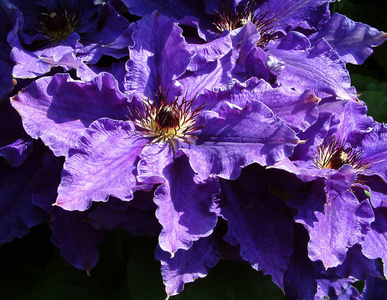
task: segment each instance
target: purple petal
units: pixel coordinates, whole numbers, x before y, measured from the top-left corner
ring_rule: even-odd
[[[319,180],[315,180],[307,186],[300,188],[300,192],[292,199],[288,203],[288,205],[297,209],[298,212],[294,219],[298,223],[303,224],[306,228],[313,227],[313,224],[318,220],[316,216],[316,212],[323,212],[324,208],[325,200],[324,188],[325,186],[324,182]]]
[[[358,192],[365,197],[367,197],[366,191],[368,192],[368,196],[370,199],[371,203],[374,208],[387,207],[387,193],[386,195],[387,187],[387,183],[381,180],[380,176],[362,176],[362,182],[355,185],[360,188]]]
[[[363,299],[383,299],[387,293],[387,281],[385,278],[379,277],[371,277],[371,276],[366,280],[365,285],[365,287],[362,294]]]
[[[285,86],[274,88],[268,83],[262,80],[258,80],[253,78],[244,84],[234,81],[233,86],[226,90],[217,92],[207,92],[204,97],[199,96],[196,102],[208,102],[207,97],[211,98],[211,102],[215,103],[224,100],[226,100],[237,105],[241,105],[247,99],[260,101],[270,108],[273,112],[275,116],[280,118],[285,121],[286,125],[293,129],[295,132],[304,131],[316,122],[319,114],[318,107],[319,100],[310,89],[302,93],[293,90]]]
[[[51,239],[54,245],[60,248],[60,252],[65,259],[76,268],[82,269],[88,272],[96,265],[99,257],[99,253],[97,245],[101,243],[108,232],[95,230],[91,225],[85,222],[87,215],[85,212],[68,212],[58,207],[54,207],[51,216],[51,226],[53,233]]]
[[[209,270],[215,266],[220,259],[220,255],[218,250],[219,246],[219,242],[213,233],[211,236],[199,239],[198,241],[194,242],[191,248],[187,250],[183,250],[181,249],[176,252],[173,258],[171,258],[169,253],[164,251],[158,247],[155,254],[156,258],[161,261],[161,271],[164,283],[166,287],[166,292],[168,296],[176,295],[184,289],[184,284],[206,276]]]
[[[107,73],[102,73],[90,82],[81,82],[72,80],[68,74],[57,74],[53,77],[44,77],[34,82],[27,87],[20,93],[12,98],[12,104],[22,116],[24,128],[29,135],[35,139],[41,138],[46,145],[50,147],[56,156],[66,155],[68,150],[78,139],[83,129],[87,128],[93,121],[103,117],[109,117],[119,119],[126,119],[125,115],[128,111],[127,107],[128,105],[127,100],[119,91],[116,81],[113,76]]]
[[[326,268],[330,267],[334,267],[340,264],[344,261],[348,248],[355,244],[361,243],[364,239],[369,229],[370,224],[374,218],[372,209],[368,201],[364,201],[359,204],[357,199],[351,192],[346,190],[342,191],[337,191],[332,188],[333,181],[331,182],[328,181],[327,188],[327,198],[324,207],[324,212],[316,212],[317,222],[313,223],[313,228],[307,228],[310,235],[310,241],[308,246],[309,252],[309,257],[314,261],[321,260]]]
[[[194,72],[187,70],[183,75],[179,77],[176,81],[181,88],[187,93],[187,98],[191,99],[197,95],[203,94],[207,90],[211,90],[223,88],[226,88],[230,82],[232,78],[229,70],[233,68],[233,63],[231,57],[233,52],[229,52],[229,53],[218,60],[212,61],[207,62],[199,71]]]
[[[251,263],[254,269],[263,270],[272,277],[274,283],[283,289],[283,278],[293,250],[293,214],[284,201],[290,195],[286,192],[287,187],[281,184],[285,182],[297,181],[295,177],[282,171],[274,170],[267,170],[262,167],[252,166],[243,170],[241,176],[235,181],[220,180],[223,197],[219,203],[222,215],[227,219],[229,231],[224,239],[234,245],[240,244],[241,256],[247,261]]]
[[[283,38],[279,41],[279,44],[277,48],[281,50],[304,50],[308,49],[311,45],[311,44],[308,38],[304,35],[302,33],[291,31]]]
[[[13,46],[11,53],[11,58],[16,64],[13,69],[13,76],[19,78],[33,78],[48,73],[54,66],[63,65],[67,70],[66,66],[75,67],[79,64],[76,58],[76,54],[82,46],[77,41],[80,36],[76,33],[72,33],[65,41],[58,45],[53,45],[34,52],[29,51],[23,48],[16,35],[10,37],[15,37],[9,41]]]
[[[226,32],[217,38],[212,41],[208,43],[202,44],[189,44],[190,48],[196,53],[187,69],[194,72],[199,70],[204,67],[207,62],[211,61],[211,62],[221,58],[227,54],[232,49],[232,43],[230,35]]]
[[[387,257],[386,253],[387,245],[387,208],[381,208],[375,209],[375,221],[371,225],[371,229],[368,233],[362,246],[364,255],[370,259],[374,259],[381,258],[383,262],[384,268],[384,274],[387,274]]]
[[[372,126],[374,122],[372,117],[367,116],[367,106],[362,102],[359,103],[351,101],[346,104],[344,112],[339,116],[340,124],[337,131],[336,135],[344,139],[354,147],[358,146],[359,142],[359,137],[364,135],[372,130]]]
[[[325,41],[321,40],[311,51],[297,50],[282,50],[268,45],[268,49],[272,54],[278,56],[287,64],[277,79],[279,83],[303,92],[309,88],[315,93],[317,97],[323,98],[327,95],[331,95],[344,100],[350,100],[357,101],[356,89],[350,87],[350,79],[349,74],[345,67],[345,63],[340,59],[335,51],[331,50],[330,46]]]
[[[361,148],[364,150],[363,157],[363,163],[369,163],[371,167],[368,172],[376,174],[380,176],[387,182],[387,134],[387,124],[375,123],[373,127],[372,131],[366,134],[362,142]]]
[[[97,30],[82,36],[81,42],[84,46],[82,52],[83,52],[80,56],[84,62],[85,60],[90,64],[96,64],[103,55],[108,55],[117,58],[117,59],[128,55],[128,46],[132,44],[131,35],[133,30],[129,23],[123,16],[119,15],[117,11],[107,3],[103,5],[98,6],[99,21]]]
[[[294,227],[294,240],[293,245],[294,249],[285,274],[284,283],[284,288],[285,294],[290,299],[312,299],[316,293],[317,289],[317,285],[315,279],[315,271],[312,263],[308,256],[307,244],[309,237],[307,232],[301,225],[297,224]]]
[[[214,180],[210,180],[202,182],[197,182],[195,175],[189,164],[187,157],[173,158],[173,162],[165,166],[163,173],[166,182],[158,187],[155,192],[154,201],[158,207],[156,212],[156,216],[163,228],[159,237],[159,244],[162,250],[169,252],[173,256],[178,249],[188,250],[196,240],[202,237],[205,237],[211,234],[217,222],[217,215],[211,209],[213,205],[214,196],[219,193],[219,188],[218,183]]]
[[[136,184],[134,172],[136,168],[136,161],[143,148],[148,141],[133,132],[135,127],[129,122],[117,121],[109,119],[100,119],[92,124],[89,129],[85,130],[75,147],[70,149],[68,159],[66,160],[62,174],[62,181],[58,189],[58,196],[56,204],[67,210],[79,210],[83,211],[90,207],[92,201],[107,201],[110,195],[118,198],[122,200],[132,200]]]
[[[125,83],[125,87],[128,92],[135,92],[146,97],[147,96],[159,92],[160,86],[163,90],[173,87],[172,80],[184,73],[188,66],[194,54],[182,36],[182,29],[175,24],[173,20],[171,20],[157,12],[142,18],[135,29],[132,37],[135,44],[130,50],[130,59],[126,65],[127,73]]]
[[[346,62],[357,64],[362,64],[373,52],[372,48],[381,44],[385,41],[387,37],[386,33],[380,31],[363,23],[353,21],[347,17],[338,13],[335,13],[318,33],[311,39],[316,40],[324,38],[338,53],[341,58]]]
[[[250,22],[249,22],[240,29],[232,32],[232,38],[234,50],[232,54],[232,62],[234,66],[231,72],[231,77],[239,81],[243,82],[253,77],[269,81],[269,72],[266,66],[267,54],[262,49],[257,47],[256,43],[259,38],[259,34],[256,27]]]
[[[241,168],[253,163],[257,162],[262,165],[270,165],[292,154],[293,149],[296,145],[298,140],[293,131],[284,125],[283,121],[273,116],[273,112],[260,102],[247,102],[243,108],[228,102],[223,102],[219,105],[218,112],[211,111],[206,114],[202,114],[199,124],[205,124],[195,144],[193,143],[182,150],[189,158],[193,169],[203,178],[207,178],[213,174],[226,179],[234,179],[239,176]]]
[[[355,245],[348,250],[345,261],[342,264],[335,268],[331,268],[324,272],[324,274],[329,274],[333,276],[337,276],[340,278],[346,278],[353,277],[359,280],[365,280],[369,276],[381,276],[377,269],[377,261],[366,258],[363,253],[360,245]]]
[[[357,290],[351,284],[356,280],[353,278],[341,278],[337,279],[337,277],[335,278],[321,279],[317,279],[318,286],[318,290],[316,294],[314,300],[318,300],[326,298],[330,299],[332,298],[349,300],[354,300],[359,299],[359,294]],[[351,296],[355,296],[352,298]],[[338,298],[335,296],[339,296]]]
[[[275,19],[278,27],[283,28],[293,27],[298,26],[300,22],[306,21],[312,26],[316,26],[320,23],[324,22],[328,19],[329,15],[329,9],[326,5],[330,2],[333,2],[334,0],[286,0],[271,0],[263,3],[259,10],[264,11],[262,12],[268,11],[269,13],[268,17],[271,19]]]

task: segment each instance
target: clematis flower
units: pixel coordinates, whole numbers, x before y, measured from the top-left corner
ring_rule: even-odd
[[[118,90],[116,80],[104,72],[89,82],[71,81],[69,76],[59,74],[37,80],[12,99],[12,103],[22,116],[25,128],[35,138],[39,137],[58,155],[67,155],[55,204],[67,210],[85,211],[94,202],[106,202],[110,196],[126,201],[133,201],[134,193],[157,185],[153,200],[157,206],[156,216],[162,228],[159,238],[160,249],[174,255],[179,249],[188,250],[194,242],[211,234],[217,222],[217,215],[214,211],[214,196],[220,192],[216,178],[236,179],[239,175],[241,168],[255,162],[265,165],[270,165],[291,154],[298,141],[294,131],[289,128],[262,102],[243,99],[234,104],[228,101],[221,101],[216,97],[189,98],[186,92],[174,94],[178,87],[173,85],[174,75],[184,73],[192,55],[190,50],[184,50],[185,45],[180,34],[181,30],[167,18],[155,14],[138,22],[137,29],[141,33],[141,26],[158,25],[153,32],[157,33],[160,40],[174,43],[175,47],[153,49],[155,43],[147,44],[148,40],[139,40],[131,51],[131,59],[128,63],[129,72],[126,91],[132,96],[131,103]],[[154,60],[161,62],[172,57],[172,52],[178,50],[181,59],[174,61],[173,68],[163,69],[163,63],[154,63],[147,53],[143,54],[143,49],[150,49]],[[161,85],[169,88],[169,93],[159,89]],[[93,110],[82,103],[93,102]],[[142,61],[146,62],[147,68],[142,67]],[[71,94],[62,92],[72,90]],[[254,124],[261,124],[257,129]]]
[[[200,208],[195,204],[180,222],[186,226],[194,226],[199,233],[186,237],[182,232],[177,245],[168,245],[169,241],[163,242],[164,237],[160,237],[161,247],[172,253],[181,248],[189,248],[191,243],[189,239],[205,236],[212,229],[216,222],[216,215],[208,211],[212,205],[212,197],[218,193],[217,183],[210,179],[210,175],[216,175],[228,178],[238,177],[240,167],[258,160],[262,164],[269,164],[279,159],[289,151],[284,147],[293,147],[297,141],[293,131],[284,126],[282,122],[272,116],[271,112],[262,104],[257,102],[247,103],[243,109],[223,103],[210,112],[194,106],[194,101],[183,102],[184,107],[176,107],[176,102],[168,103],[165,98],[161,98],[160,104],[156,104],[156,108],[144,106],[144,114],[139,113],[138,118],[133,121],[118,121],[103,119],[94,122],[84,133],[75,147],[70,150],[65,165],[56,205],[72,210],[86,210],[93,201],[106,201],[109,195],[125,200],[130,200],[134,190],[140,188],[136,180],[143,184],[163,184],[155,190],[155,201],[159,207],[158,218],[164,229],[165,239],[171,239],[170,235],[177,235],[178,224],[170,224],[170,220],[182,218],[174,210],[186,209],[188,198],[201,196],[195,203],[201,203]],[[262,131],[243,132],[242,128],[253,122],[262,123]],[[200,218],[202,221],[200,226],[189,223]],[[77,167],[80,163],[91,168],[81,170]],[[177,189],[180,193],[170,193]]]
[[[211,235],[219,218],[215,208],[214,197],[220,192],[217,178],[235,179],[239,176],[241,168],[255,162],[265,165],[271,165],[291,154],[298,141],[294,132],[263,103],[238,94],[234,103],[211,94],[191,98],[185,91],[174,93],[180,85],[173,85],[175,77],[185,73],[192,54],[180,35],[181,31],[173,22],[157,13],[139,21],[133,39],[137,42],[131,50],[131,59],[128,63],[127,92],[132,98],[129,102],[117,88],[117,83],[111,75],[104,73],[89,82],[74,81],[67,75],[58,74],[37,80],[12,99],[12,103],[22,116],[25,128],[35,138],[40,138],[59,156],[66,156],[56,201],[56,205],[68,210],[79,210],[87,213],[93,202],[106,202],[111,196],[130,203],[136,199],[136,192],[149,189],[156,185],[152,200],[157,205],[156,216],[162,228],[159,237],[160,250],[183,260],[191,255],[184,252],[190,250],[196,242]],[[148,43],[147,39],[141,41],[139,33],[150,25],[154,26],[152,31],[156,34],[161,43]],[[168,273],[170,260],[164,260],[165,254],[160,256],[165,266],[165,277],[174,278]],[[157,47],[167,42],[174,44],[175,48]],[[164,62],[173,61],[173,68],[163,68]],[[181,59],[172,60],[174,51],[178,51]],[[160,90],[160,86],[168,87],[170,93]],[[107,228],[96,222],[91,223],[98,228]],[[75,265],[80,266],[79,260],[70,259]],[[194,87],[192,92],[198,92],[201,87]],[[174,287],[168,293],[175,293]],[[94,106],[86,105],[90,101]],[[56,239],[58,246],[61,239]],[[200,245],[193,249],[201,249]],[[198,254],[193,250],[192,255]]]
[[[6,6],[17,11],[18,18],[14,28],[8,35],[8,41],[13,47],[11,54],[12,58],[16,64],[13,70],[14,77],[25,78],[32,78],[48,73],[53,66],[62,66],[66,71],[73,68],[78,70],[78,76],[88,78],[93,74],[84,63],[93,64],[99,61],[102,55],[108,55],[115,58],[119,58],[127,55],[127,46],[130,41],[131,29],[127,20],[121,16],[109,5],[94,5],[92,1],[64,1],[60,0],[52,1],[26,2],[15,0],[6,0]]]
[[[258,29],[260,29],[262,39],[266,39],[270,34],[273,27],[284,30],[285,28],[298,25],[302,21],[309,22],[313,24],[317,23],[327,19],[327,5],[330,1],[325,0],[312,2],[288,0],[284,2],[272,1],[266,1],[262,4],[257,1],[200,1],[190,4],[183,2],[179,5],[168,3],[161,4],[156,1],[147,1],[146,3],[134,0],[123,0],[130,12],[136,15],[143,16],[156,10],[165,15],[181,20],[188,16],[197,18],[203,31],[211,31],[214,33],[226,30],[231,31],[241,27],[249,21],[255,24]],[[207,36],[210,33],[206,32]]]
[[[204,1],[205,8],[203,12],[203,3],[192,4],[188,5],[183,4],[172,7],[169,3],[161,4],[151,2],[141,3],[131,0],[124,1],[131,13],[143,16],[155,10],[172,17],[176,18],[181,26],[191,26],[197,29],[202,42],[219,40],[214,32],[227,32],[231,30],[230,37],[233,41],[233,50],[223,58],[224,61],[219,69],[212,64],[202,65],[202,71],[193,76],[199,76],[198,81],[206,80],[212,83],[213,74],[225,69],[225,65],[237,63],[231,74],[232,78],[243,82],[252,77],[262,78],[269,82],[295,88],[302,92],[307,89],[312,89],[318,98],[328,94],[341,99],[357,101],[356,91],[350,84],[349,75],[344,62],[361,63],[372,53],[372,47],[379,45],[387,38],[385,34],[365,24],[355,22],[338,14],[334,14],[331,19],[328,5],[330,1],[269,1],[261,3],[257,1]],[[200,21],[195,21],[192,16],[196,17]],[[247,42],[242,42],[245,38]]]
[[[367,116],[350,83],[344,62],[368,56],[368,44],[376,45],[381,34],[375,34],[369,43],[357,40],[358,50],[349,55],[332,35],[326,1],[288,1],[279,5],[279,1],[267,1],[258,8],[256,2],[230,2],[227,9],[216,1],[179,7],[179,24],[159,13],[151,13],[131,26],[117,18],[118,29],[114,36],[110,26],[93,27],[98,17],[102,23],[117,13],[108,2],[97,7],[86,1],[83,17],[94,22],[81,23],[75,2],[55,2],[50,7],[43,1],[36,5],[45,13],[38,15],[30,14],[33,5],[14,0],[14,4],[26,9],[8,39],[14,41],[13,58],[45,50],[46,59],[39,59],[42,70],[51,64],[62,65],[66,70],[75,67],[81,80],[76,80],[66,73],[37,79],[12,99],[12,106],[20,113],[25,130],[33,139],[41,139],[53,152],[34,181],[32,202],[50,213],[54,244],[61,248],[62,255],[77,268],[90,270],[98,260],[98,246],[108,230],[122,228],[136,235],[149,234],[160,235],[155,257],[162,263],[162,273],[168,296],[178,294],[186,283],[205,276],[221,257],[220,244],[226,241],[239,250],[240,259],[272,276],[274,282],[286,291],[297,292],[308,297],[347,295],[358,296],[357,290],[351,287],[354,275],[361,279],[379,275],[374,266],[376,258],[387,259],[382,249],[386,239],[384,214],[386,178],[385,163],[385,126],[374,122]],[[128,44],[130,57],[126,64],[126,75],[122,74],[123,60],[107,68],[96,66],[90,74],[83,63],[95,64],[104,54],[119,58],[126,56]],[[50,27],[53,13],[66,19],[64,29],[59,31]],[[125,1],[130,11],[146,9],[150,2]],[[198,21],[189,15],[192,10],[221,23]],[[303,289],[289,277],[302,272],[307,285]],[[26,20],[37,18],[40,32],[35,35]],[[185,24],[197,28],[199,36],[188,39]],[[102,36],[111,39],[107,48],[93,42]],[[219,232],[219,222],[227,222],[228,233]],[[354,263],[361,261],[365,267],[364,273],[359,272]],[[193,43],[198,37],[207,39],[203,44]],[[295,11],[288,10],[290,4],[300,4]],[[19,57],[14,72],[24,64]],[[156,5],[167,10],[168,2]],[[64,56],[53,59],[59,49]]]
[[[322,139],[314,139],[311,143],[318,143],[311,147],[302,145],[300,148],[308,152],[303,154],[296,150],[294,159],[281,161],[277,166],[295,174],[305,182],[310,182],[312,187],[301,196],[289,201],[289,205],[293,206],[300,211],[295,218],[296,222],[303,224],[309,233],[308,254],[312,261],[321,260],[326,268],[336,267],[342,264],[349,248],[355,245],[362,245],[362,251],[367,258],[373,259],[385,257],[384,252],[378,245],[382,244],[384,239],[383,230],[384,223],[382,215],[378,211],[378,207],[383,206],[386,200],[385,189],[386,185],[385,176],[385,160],[384,125],[376,123],[366,115],[366,108],[364,104],[348,102],[344,110],[339,116],[339,120],[330,123],[331,128],[322,126],[323,123],[316,122],[322,130],[312,129],[313,134],[320,132]],[[304,135],[308,136],[307,130]]]

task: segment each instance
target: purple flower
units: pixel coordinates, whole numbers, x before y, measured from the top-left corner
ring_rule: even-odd
[[[93,123],[84,133],[75,147],[70,150],[63,172],[57,204],[67,209],[84,210],[90,206],[91,201],[106,201],[109,195],[125,200],[130,200],[134,190],[141,188],[141,184],[163,184],[155,190],[155,201],[159,208],[157,215],[166,232],[166,239],[171,234],[176,234],[165,229],[171,227],[171,231],[177,226],[169,223],[171,219],[180,219],[174,210],[187,209],[189,195],[201,198],[203,208],[210,209],[213,195],[218,193],[217,184],[208,177],[216,175],[230,179],[238,177],[241,167],[258,161],[262,164],[271,164],[285,155],[289,155],[284,148],[289,146],[289,152],[297,141],[292,131],[284,126],[264,105],[258,102],[246,103],[244,108],[224,103],[219,104],[211,111],[205,110],[200,106],[195,108],[194,101],[183,102],[182,106],[178,105],[176,100],[169,104],[162,93],[155,101],[160,100],[159,104],[148,106],[144,105],[145,113],[138,112],[137,120],[124,122],[105,119],[101,119]],[[213,228],[216,217],[213,213],[203,211],[194,205],[180,222],[187,222],[187,226],[193,226],[192,221],[199,218],[194,214],[200,214],[201,223],[210,222],[204,228],[196,227],[198,234],[208,234],[208,230]],[[261,124],[261,130],[245,131],[250,125],[257,122]],[[168,249],[166,245],[163,249],[173,252],[184,246]],[[80,170],[78,164],[86,166]],[[180,193],[171,193],[177,189]]]
[[[380,44],[386,38],[383,34],[363,24],[352,23],[339,15],[329,16],[328,0],[295,1],[205,1],[170,7],[169,2],[159,3],[124,0],[130,12],[145,16],[131,26],[110,4],[115,1],[78,2],[44,1],[25,3],[19,0],[6,0],[2,5],[19,17],[7,37],[13,48],[11,55],[16,64],[13,72],[15,77],[36,77],[47,73],[54,64],[67,71],[74,67],[75,72],[36,79],[11,99],[11,104],[21,116],[24,129],[31,138],[40,140],[53,151],[42,157],[42,153],[29,150],[39,143],[21,139],[20,119],[5,101],[0,114],[13,119],[5,128],[15,129],[19,139],[8,138],[0,141],[0,152],[15,168],[2,164],[5,181],[0,182],[3,212],[11,206],[12,216],[6,218],[7,230],[13,226],[18,229],[0,236],[5,242],[23,234],[40,221],[35,204],[51,214],[52,242],[60,248],[63,257],[76,267],[88,271],[96,265],[99,255],[97,246],[109,230],[120,228],[137,235],[159,235],[156,252],[168,296],[178,294],[187,283],[204,276],[223,257],[222,248],[225,244],[237,251],[238,260],[248,262],[255,269],[271,276],[274,282],[288,294],[306,298],[331,297],[359,297],[358,291],[351,286],[355,279],[365,280],[382,274],[376,267],[376,259],[386,260],[387,227],[385,217],[387,178],[385,163],[387,128],[366,115],[366,109],[351,85],[345,62],[361,62],[369,55],[371,47]],[[28,213],[4,200],[11,192],[7,186],[26,181],[29,187],[16,203],[28,208]],[[108,67],[98,63],[104,54],[120,60]],[[31,176],[29,162],[36,154],[40,172]],[[345,41],[354,42],[354,51],[346,47]],[[367,31],[366,39],[352,35]],[[348,28],[336,29],[338,23],[349,24]],[[23,175],[15,171],[29,169]],[[186,29],[194,26],[193,34]]]
[[[11,0],[7,6],[18,11],[18,20],[14,28],[8,35],[8,41],[13,47],[11,56],[16,64],[13,70],[14,77],[33,78],[46,73],[54,66],[61,66],[66,70],[73,68],[78,70],[78,77],[90,78],[90,72],[84,62],[95,64],[104,55],[120,58],[127,55],[127,47],[130,42],[130,36],[131,31],[128,21],[117,13],[110,5],[94,5],[91,0],[85,1],[67,1],[57,0],[53,1],[43,0],[38,3],[27,3],[16,0]]]
[[[321,260],[325,267],[334,267],[342,264],[349,248],[356,244],[361,245],[364,255],[372,260],[380,257],[385,260],[384,252],[380,246],[384,241],[383,214],[379,214],[379,208],[385,206],[386,168],[385,153],[386,149],[385,138],[385,125],[372,122],[372,118],[366,116],[366,108],[364,104],[348,102],[343,112],[336,116],[336,121],[331,117],[330,127],[312,128],[310,132],[305,131],[305,138],[309,134],[318,132],[321,139],[314,139],[315,146],[308,145],[309,149],[300,144],[300,149],[296,149],[294,157],[288,161],[286,159],[278,163],[278,167],[294,173],[305,182],[311,182],[314,187],[288,203],[300,211],[295,218],[296,222],[303,224],[309,233],[308,254],[312,261]],[[316,121],[316,125],[320,126],[324,124]]]
[[[199,20],[202,29],[208,36],[212,30],[212,36],[220,31],[226,30],[231,31],[241,27],[249,21],[255,24],[260,29],[262,38],[271,34],[271,28],[276,27],[280,30],[290,27],[295,27],[302,21],[312,26],[317,24],[322,20],[327,20],[327,5],[329,1],[325,0],[315,1],[290,0],[286,1],[267,1],[263,3],[257,3],[257,1],[199,1],[187,4],[186,2],[176,3],[163,3],[161,4],[156,1],[147,1],[146,3],[134,0],[123,0],[130,12],[140,16],[144,16],[156,10],[165,15],[175,18],[184,24],[188,17],[194,17]]]
[[[86,211],[73,217],[79,221],[93,202],[106,202],[111,196],[132,204],[137,190],[149,190],[154,186],[153,201],[157,206],[156,217],[162,227],[159,237],[159,248],[182,261],[188,257],[198,255],[195,249],[203,249],[201,245],[206,245],[202,238],[210,238],[218,219],[214,198],[220,191],[217,178],[232,180],[238,177],[242,168],[251,164],[271,165],[291,155],[298,142],[295,132],[281,120],[259,99],[249,99],[249,95],[237,94],[234,99],[226,99],[219,95],[202,91],[203,87],[197,86],[183,90],[176,79],[186,73],[194,53],[181,37],[181,30],[168,19],[158,14],[154,14],[138,22],[133,38],[136,43],[131,49],[131,59],[127,64],[126,88],[129,99],[119,92],[117,82],[110,74],[102,73],[89,82],[74,81],[64,74],[38,79],[12,99],[12,103],[22,116],[24,126],[29,134],[35,138],[41,138],[57,155],[66,157],[56,200],[56,205],[68,210]],[[61,231],[55,231],[55,243],[61,246],[68,259],[78,267],[92,266],[97,256],[93,255],[80,258],[74,254]],[[164,278],[176,278],[166,270],[175,270],[170,259],[160,258],[165,266]],[[142,30],[149,32],[154,32],[158,42],[141,36]],[[92,224],[98,229],[114,227],[96,223],[94,216]],[[92,233],[87,248],[94,249],[96,242]],[[192,274],[185,279],[177,278],[179,282],[190,282],[196,275]],[[307,110],[314,110],[307,105],[300,111],[300,120]],[[262,84],[268,98],[272,88]],[[214,265],[214,256],[209,255],[210,266]],[[297,102],[298,98],[294,95],[289,101]],[[196,92],[202,94],[198,97],[189,95]],[[177,292],[172,287],[168,293]],[[61,222],[70,222],[64,217]],[[311,100],[310,107],[315,106]]]

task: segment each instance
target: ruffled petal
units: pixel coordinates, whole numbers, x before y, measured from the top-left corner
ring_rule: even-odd
[[[235,181],[221,180],[222,198],[219,203],[222,214],[227,221],[229,230],[224,239],[234,245],[240,245],[241,256],[257,270],[263,270],[273,278],[274,283],[283,288],[284,275],[293,250],[293,219],[292,212],[285,202],[290,195],[281,186],[288,174],[290,180],[298,181],[295,177],[279,170],[267,170],[256,165],[244,169],[241,176]]]
[[[386,253],[387,245],[387,209],[383,207],[381,208],[375,209],[375,221],[371,225],[371,229],[368,233],[362,246],[364,255],[370,259],[374,259],[381,258],[383,262],[384,275],[387,274],[387,257]]]
[[[353,21],[347,17],[338,13],[334,13],[327,23],[322,27],[314,37],[311,37],[312,40],[318,40],[324,38],[334,49],[344,61],[354,64],[362,64],[373,52],[372,47],[375,47],[383,43],[387,39],[387,34],[363,23]]]
[[[136,179],[134,174],[138,157],[145,145],[148,141],[135,133],[133,126],[129,121],[125,122],[108,119],[100,119],[92,124],[89,129],[85,130],[75,147],[70,149],[69,156],[66,160],[62,174],[62,180],[58,190],[57,205],[67,210],[78,210],[83,211],[90,207],[92,201],[101,201],[106,202],[110,195],[118,198],[122,200],[131,200],[136,187]]]
[[[219,193],[219,188],[218,183],[214,180],[208,180],[203,182],[199,182],[190,166],[187,157],[183,156],[175,158],[171,164],[165,166],[163,173],[165,179],[165,183],[156,188],[154,200],[158,207],[156,212],[156,216],[163,228],[159,237],[159,244],[162,250],[169,252],[173,257],[178,249],[188,250],[196,240],[202,237],[205,237],[211,234],[217,222],[217,216],[215,212],[211,211],[214,201],[214,197]]]
[[[161,272],[166,289],[166,292],[168,296],[176,295],[184,289],[184,284],[206,276],[209,270],[215,266],[220,259],[219,246],[219,240],[213,235],[208,237],[199,239],[198,241],[194,242],[191,248],[187,250],[183,250],[181,249],[176,252],[173,258],[171,258],[169,253],[164,251],[158,247],[155,254],[156,258],[161,261]]]
[[[372,209],[368,201],[364,201],[359,204],[355,196],[349,190],[339,191],[332,188],[332,183],[328,183],[326,188],[327,190],[327,198],[324,207],[324,212],[316,212],[315,214],[318,221],[313,224],[313,228],[307,227],[310,237],[310,241],[308,246],[309,252],[309,257],[314,261],[321,260],[326,268],[338,266],[344,261],[348,248],[355,244],[361,243],[365,239],[367,232],[370,228],[370,224],[374,217]]]
[[[169,19],[157,12],[156,12],[141,19],[134,31],[132,37],[135,44],[130,50],[130,59],[126,64],[127,74],[125,80],[125,87],[128,92],[134,92],[145,97],[152,95],[161,89],[165,90],[173,87],[172,80],[184,73],[194,55],[193,51],[189,49],[188,45],[182,36],[182,29],[175,24],[173,20]]]
[[[19,112],[22,117],[24,127],[27,133],[34,139],[41,138],[46,145],[50,147],[56,156],[66,155],[69,148],[74,145],[83,130],[89,126],[92,122],[102,117],[107,117],[119,119],[126,119],[126,114],[128,114],[128,105],[127,100],[119,91],[116,81],[113,76],[107,73],[102,73],[90,82],[73,81],[68,74],[57,74],[52,77],[44,77],[33,82],[20,93],[12,98],[12,105]]]
[[[293,130],[285,126],[283,121],[273,116],[273,112],[260,102],[255,101],[249,102],[242,107],[233,104],[225,101],[220,104],[217,110],[219,112],[212,111],[202,114],[201,119],[197,123],[205,125],[196,142],[187,146],[187,149],[181,149],[189,158],[193,169],[204,179],[212,175],[216,175],[226,179],[234,179],[239,176],[241,168],[253,163],[257,162],[262,165],[272,165],[277,161],[291,155],[294,147],[296,146],[298,140]]]
[[[311,51],[297,50],[284,50],[268,45],[267,47],[270,52],[283,60],[286,64],[284,68],[277,78],[278,83],[303,92],[309,88],[315,93],[317,97],[323,98],[327,95],[331,95],[343,100],[349,100],[358,101],[356,91],[350,84],[350,77],[348,72],[345,67],[345,64],[324,40],[321,40]]]

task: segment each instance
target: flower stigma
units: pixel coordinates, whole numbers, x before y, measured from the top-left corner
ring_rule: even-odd
[[[339,140],[335,137],[330,137],[328,141],[324,141],[324,143],[318,147],[318,152],[317,156],[315,160],[316,165],[321,169],[330,169],[339,170],[343,166],[347,164],[352,166],[356,171],[361,172],[365,170],[370,167],[370,165],[362,162],[363,150],[356,150],[351,147],[344,142]]]
[[[156,95],[153,101],[148,97],[142,101],[143,105],[143,113],[137,108],[135,108],[135,112],[137,119],[132,113],[130,118],[136,126],[140,129],[139,134],[145,137],[153,139],[151,144],[161,142],[168,142],[176,151],[176,140],[191,143],[192,139],[197,139],[193,132],[204,127],[204,125],[196,126],[196,118],[206,105],[202,104],[195,109],[191,110],[194,99],[195,101],[196,95],[193,99],[187,100],[186,95],[181,98],[181,91],[170,104],[167,99],[168,93],[164,94],[160,89],[160,93]]]
[[[256,0],[251,0],[253,1],[249,1],[239,9],[238,8],[236,13],[232,12],[232,10],[224,4],[221,12],[216,11],[217,16],[217,20],[213,23],[219,32],[221,33],[226,30],[231,31],[242,27],[248,23],[248,21],[254,24],[260,34],[260,38],[257,42],[257,46],[264,47],[269,41],[277,38],[277,36],[273,35],[276,24],[272,25],[273,21],[274,23],[278,19],[269,17],[269,11],[263,12],[259,9],[255,9],[256,4]]]

